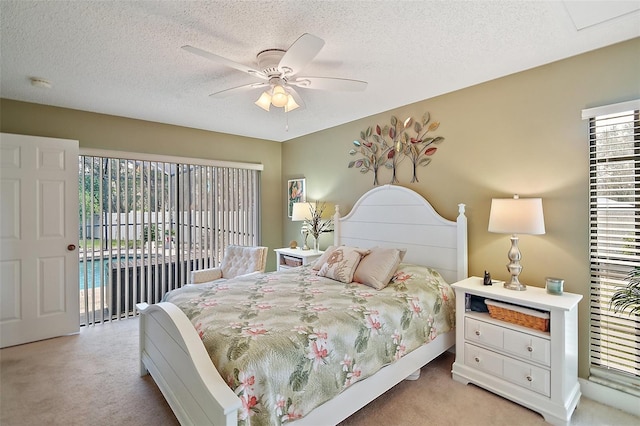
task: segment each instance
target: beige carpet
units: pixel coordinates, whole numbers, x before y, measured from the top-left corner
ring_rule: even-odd
[[[79,335],[63,337],[0,350],[0,422],[2,426],[26,425],[178,425],[176,419],[150,376],[138,377],[138,319],[132,319],[82,329]],[[453,381],[450,374],[453,355],[445,354],[423,369],[421,378],[414,382],[404,381],[341,424],[345,426],[377,425],[543,425],[545,420],[540,415],[472,385],[466,386]],[[583,398],[572,419],[573,425],[640,425],[640,419],[620,411]]]

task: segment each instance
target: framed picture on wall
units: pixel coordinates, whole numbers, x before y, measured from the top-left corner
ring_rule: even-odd
[[[306,187],[304,177],[299,179],[288,180],[287,187],[287,207],[288,217],[292,217],[293,203],[306,201]]]

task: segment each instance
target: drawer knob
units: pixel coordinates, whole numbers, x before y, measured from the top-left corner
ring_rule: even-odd
[[[480,361],[479,357],[477,356],[474,357],[475,362],[479,363]]]
[[[475,334],[476,336],[480,336],[480,334],[481,334],[479,330],[475,330]]]
[[[533,348],[532,346],[528,346],[527,348],[528,352],[533,352]]]
[[[527,375],[526,377],[527,381],[531,382],[533,379],[531,375]]]

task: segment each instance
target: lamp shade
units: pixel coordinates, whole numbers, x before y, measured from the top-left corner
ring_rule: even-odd
[[[259,99],[255,102],[256,105],[267,111],[269,111],[271,103],[271,95],[266,91],[261,94],[261,95]]]
[[[271,101],[272,105],[276,106],[281,108],[287,105],[289,96],[283,86],[277,85],[273,88],[273,92],[271,97]]]
[[[305,202],[293,203],[292,216],[292,221],[298,221],[311,220],[312,216],[311,215],[311,207],[310,203]]]
[[[292,215],[292,221],[312,221],[315,215],[317,219],[328,219],[332,217],[335,206],[333,204],[324,202],[300,202],[293,204]]]
[[[278,84],[273,87],[273,88],[263,92],[255,104],[266,111],[269,111],[271,105],[285,109],[285,112],[289,112],[300,107],[291,94],[282,85]]]
[[[289,94],[288,97],[288,101],[286,105],[285,106],[285,112],[289,112],[295,109],[299,108],[299,106],[291,94]]]
[[[526,234],[539,235],[545,233],[545,229],[542,204],[542,198],[529,198],[521,199],[517,195],[510,199],[492,199],[488,229],[489,232],[511,234]]]

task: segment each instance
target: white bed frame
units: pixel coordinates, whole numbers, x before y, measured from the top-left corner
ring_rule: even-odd
[[[236,425],[241,402],[215,369],[194,327],[181,310],[171,303],[137,304],[140,314],[140,375],[151,374],[179,421],[183,425]],[[463,203],[459,205],[459,215],[456,221],[450,221],[441,217],[423,197],[411,190],[397,186],[386,185],[374,188],[361,197],[347,216],[341,218],[337,206],[334,227],[334,240],[336,245],[349,245],[367,248],[375,246],[407,248],[404,262],[430,266],[438,270],[448,282],[452,283],[467,277],[467,226]],[[319,406],[305,417],[289,424],[297,425],[337,424],[450,348],[455,344],[455,331],[452,330],[415,350],[394,363],[383,368],[372,376],[352,385],[335,398]]]

